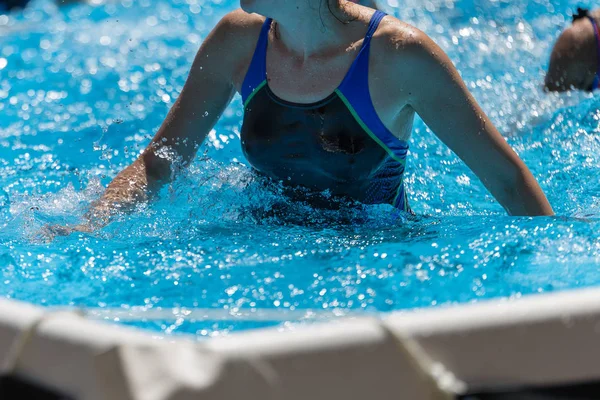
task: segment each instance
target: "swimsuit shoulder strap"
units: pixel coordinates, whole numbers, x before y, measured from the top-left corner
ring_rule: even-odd
[[[262,26],[254,53],[243,83],[242,86],[242,98],[245,103],[248,98],[266,79],[266,61],[268,42],[268,36],[272,22],[272,18],[267,18]]]
[[[408,144],[394,136],[386,127],[377,114],[370,95],[369,84],[369,57],[371,40],[381,21],[387,14],[377,10],[372,18],[360,52],[351,67],[341,84],[336,91],[338,95],[343,101],[354,117],[368,134],[372,137],[394,158],[400,162],[407,157]]]
[[[377,10],[371,18],[369,26],[364,38],[361,48],[356,58],[350,68],[340,87],[345,85],[347,81],[353,81],[357,79],[364,80],[368,75],[368,70],[370,47],[372,38],[378,28],[381,21],[387,14],[381,11]]]
[[[367,33],[366,33],[362,48],[370,46],[371,39],[374,34],[379,26],[382,20],[387,14],[379,10],[376,10],[371,19],[370,22]]]

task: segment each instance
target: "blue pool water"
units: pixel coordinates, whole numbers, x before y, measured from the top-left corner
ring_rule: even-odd
[[[600,285],[599,197],[600,127],[599,97],[581,93],[545,95],[540,88],[552,41],[569,21],[569,11],[586,2],[534,0],[389,0],[389,11],[427,32],[449,53],[480,103],[540,181],[559,218],[509,218],[472,174],[420,121],[416,122],[408,165],[408,189],[412,207],[421,216],[415,221],[393,220],[388,206],[324,211],[283,199],[276,185],[268,185],[253,176],[243,157],[238,140],[242,108],[237,97],[210,136],[189,172],[163,191],[159,201],[93,235],[79,234],[47,244],[36,240],[36,232],[47,223],[75,223],[106,184],[144,148],[182,88],[196,50],[217,19],[238,4],[231,0],[143,0],[99,1],[58,11],[51,1],[35,0],[27,11],[0,19],[0,295],[47,306],[86,307],[113,317],[117,311],[136,307],[133,324],[168,333],[208,335],[296,320],[305,310],[331,314],[377,312],[459,303]],[[269,208],[287,201],[288,217],[267,217]],[[174,308],[189,310],[175,318],[151,313]],[[197,309],[213,312],[207,320],[198,319]],[[245,320],[225,315],[239,309]],[[253,319],[253,313],[265,313],[270,317]]]

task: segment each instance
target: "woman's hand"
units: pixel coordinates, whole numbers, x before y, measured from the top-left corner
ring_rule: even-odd
[[[40,230],[35,236],[35,240],[40,241],[45,243],[49,243],[53,241],[57,236],[68,236],[75,232],[91,233],[96,230],[90,225],[84,224],[79,224],[71,226],[55,225],[47,225],[43,226]]]

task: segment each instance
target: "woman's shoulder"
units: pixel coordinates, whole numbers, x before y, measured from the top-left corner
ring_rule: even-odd
[[[428,35],[417,28],[394,17],[388,15],[382,21],[373,38],[373,46],[377,47],[380,51],[376,53],[393,57],[395,55],[408,52],[413,52],[428,48],[434,42]]]
[[[258,14],[252,13],[248,13],[239,8],[226,14],[220,21],[220,23],[225,24],[230,28],[245,29],[250,29],[258,27],[260,29],[266,18]]]
[[[439,75],[441,70],[452,71],[452,64],[445,52],[425,33],[413,26],[390,16],[383,20],[372,41],[371,62],[370,64],[373,68],[373,74],[386,82],[387,89],[392,91],[404,88],[413,88],[423,80],[429,80]]]
[[[204,41],[203,45],[204,53],[207,57],[211,56],[209,62],[215,62],[223,67],[228,66],[232,68],[236,71],[244,66],[252,56],[255,47],[262,27],[264,23],[265,18],[256,14],[249,14],[240,9],[238,9],[227,14],[219,21]]]
[[[433,62],[438,63],[440,59],[446,57],[444,52],[426,33],[411,25],[391,16],[388,16],[383,19],[379,28],[375,34],[372,42],[373,54],[378,63],[388,68],[396,73],[401,69],[413,69],[417,66]]]
[[[247,52],[253,50],[255,46],[263,24],[264,24],[265,18],[256,14],[249,14],[240,9],[238,9],[227,14],[219,21],[204,41],[204,45],[211,48],[213,53],[220,54],[229,59],[237,59],[244,56]]]
[[[256,39],[265,21],[265,17],[255,14],[251,14],[247,13],[241,9],[237,9],[225,15],[218,23],[213,32],[216,35],[226,40],[232,40],[238,43],[243,43],[248,40]]]

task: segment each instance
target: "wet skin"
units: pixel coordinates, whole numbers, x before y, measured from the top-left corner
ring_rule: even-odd
[[[344,0],[241,0],[242,8],[224,17],[202,44],[183,90],[153,140],[141,156],[113,180],[100,200],[94,204],[82,225],[87,229],[96,229],[108,223],[115,212],[131,210],[137,203],[148,200],[183,167],[190,164],[198,149],[244,81],[266,14],[277,22],[277,34],[270,34],[267,55],[268,87],[277,98],[294,103],[315,103],[327,98],[341,83],[361,47],[373,10]],[[539,185],[525,164],[509,146],[470,93],[447,55],[424,33],[388,15],[383,20],[372,40],[369,61],[368,86],[375,110],[381,122],[398,140],[409,141],[414,117],[418,113],[431,130],[469,166],[495,198],[513,215],[553,215],[552,209]],[[301,136],[301,125],[320,124],[318,109],[305,121],[286,121],[289,127],[285,135],[270,131],[267,126],[256,129],[262,133],[242,133],[244,151],[256,169],[271,177],[320,190],[324,188],[353,196],[359,200],[361,185],[384,156],[381,149],[361,135],[356,136],[344,134],[343,124],[354,123],[334,114],[324,122],[322,133]],[[175,156],[164,158],[164,150]]]

